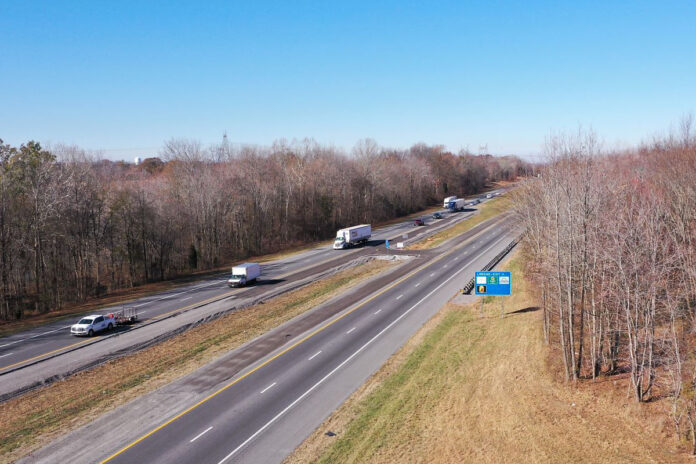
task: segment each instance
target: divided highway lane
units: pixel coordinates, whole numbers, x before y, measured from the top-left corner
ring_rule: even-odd
[[[396,350],[460,287],[484,264],[510,242],[514,235],[508,228],[494,228],[466,245],[443,255],[347,310],[337,317],[272,355],[236,378],[215,393],[174,418],[163,417],[161,425],[146,435],[132,441],[102,462],[125,463],[169,463],[279,462]]]
[[[269,290],[269,286],[305,277],[309,274],[321,272],[349,261],[358,254],[379,245],[386,239],[398,238],[407,232],[410,236],[427,231],[427,227],[414,228],[412,222],[408,221],[375,230],[370,247],[337,251],[328,246],[323,246],[279,260],[262,264],[262,276],[259,283],[264,284],[240,289],[230,289],[226,284],[227,273],[174,289],[148,296],[128,302],[125,306],[138,308],[140,323],[153,319],[158,319],[199,306],[204,303],[222,298],[253,296]],[[69,333],[69,325],[78,321],[79,315],[5,337],[0,338],[0,376],[34,363],[89,344],[98,342],[105,334],[98,335],[92,338],[76,338]],[[446,226],[461,221],[472,214],[456,213],[439,220],[428,219],[428,225]],[[121,309],[125,305],[114,305],[90,313],[103,314]],[[124,327],[116,330],[124,332],[133,329]]]

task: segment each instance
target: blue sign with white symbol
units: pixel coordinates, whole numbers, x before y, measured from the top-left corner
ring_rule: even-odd
[[[487,295],[502,296],[511,295],[511,273],[507,271],[477,271],[475,274],[475,283],[474,287],[476,295]]]

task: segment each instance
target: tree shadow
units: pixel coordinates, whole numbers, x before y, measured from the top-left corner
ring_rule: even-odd
[[[511,312],[507,314],[518,314],[523,313],[534,312],[540,310],[540,307],[536,306],[531,306]]]

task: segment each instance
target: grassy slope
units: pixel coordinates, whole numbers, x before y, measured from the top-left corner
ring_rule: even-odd
[[[7,402],[0,405],[0,462],[10,462],[48,442],[52,437],[78,427],[104,412],[104,398],[109,398],[109,408],[113,408],[185,375],[233,349],[382,271],[392,264],[384,261],[374,261],[339,272],[332,276],[258,305],[233,313],[213,322],[199,326],[169,340],[127,357],[122,358]]]
[[[484,319],[479,318],[479,303],[463,306],[450,303],[365,385],[338,410],[289,458],[288,462],[354,463],[433,462],[451,463],[548,462],[604,462],[609,463],[692,462],[679,452],[657,404],[638,406],[625,396],[625,384],[621,380],[576,388],[557,381],[547,363],[547,349],[542,342],[540,311],[513,312],[534,307],[535,301],[526,293],[518,262],[514,261],[508,266],[514,273],[517,293],[506,300],[506,317],[501,320],[499,301],[487,301]],[[338,434],[334,438],[324,435],[328,429]]]
[[[508,196],[504,196],[492,199],[478,205],[479,213],[474,216],[459,223],[452,227],[446,229],[408,247],[410,249],[429,249],[437,247],[446,240],[461,234],[467,231],[482,222],[506,211],[512,206]]]

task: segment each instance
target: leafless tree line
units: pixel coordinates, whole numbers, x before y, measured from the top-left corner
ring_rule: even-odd
[[[293,143],[277,142],[271,147],[231,147],[225,142],[207,148],[192,140],[172,140],[165,143],[159,157],[147,159],[139,165],[94,159],[75,147],[58,146],[48,151],[33,141],[15,148],[0,141],[0,320],[19,319],[31,313],[48,311],[123,288],[222,265],[234,259],[280,250],[297,244],[331,237],[338,228],[364,222],[379,222],[417,211],[451,194],[463,195],[481,190],[488,181],[514,178],[527,172],[529,166],[517,158],[451,154],[439,146],[416,145],[407,150],[386,149],[367,139],[358,143],[351,154],[307,140]]]
[[[666,396],[672,399],[671,415],[678,433],[692,440],[696,454],[696,172],[696,141],[688,118],[682,125],[680,138],[673,136],[628,152],[609,154],[602,153],[594,133],[550,137],[546,147],[549,162],[537,176],[525,182],[517,192],[517,214],[526,227],[524,242],[528,273],[540,295],[546,341],[552,343],[562,363],[565,379],[572,380],[624,373],[629,374],[632,395],[639,403]]]

